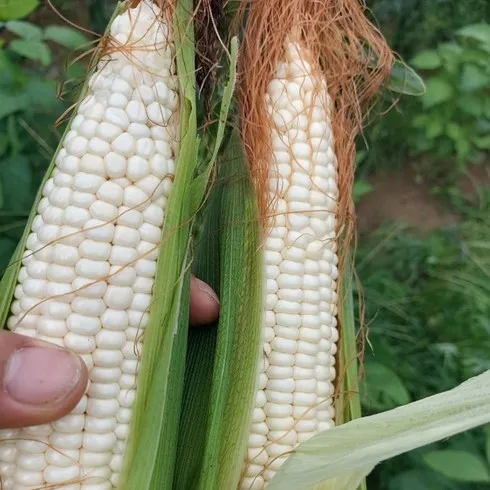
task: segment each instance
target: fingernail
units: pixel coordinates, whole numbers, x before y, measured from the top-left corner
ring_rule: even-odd
[[[219,299],[215,292],[214,291],[208,284],[201,280],[197,278],[196,279],[197,285],[199,290],[217,304],[219,304]]]
[[[4,386],[10,397],[20,403],[35,405],[41,405],[54,402],[68,395],[78,386],[83,372],[80,358],[74,354],[62,349],[38,347],[27,347],[15,351],[9,359],[4,380]]]

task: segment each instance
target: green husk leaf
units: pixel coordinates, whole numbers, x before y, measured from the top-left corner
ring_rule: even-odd
[[[189,299],[189,256],[192,224],[194,219],[191,209],[192,196],[191,185],[197,164],[197,117],[195,93],[194,34],[192,19],[192,0],[177,1],[174,18],[177,71],[179,75],[181,103],[181,144],[177,162],[174,186],[169,199],[158,261],[158,270],[153,291],[154,302],[151,306],[149,320],[145,330],[145,348],[139,372],[139,381],[121,479],[120,488],[126,490],[164,490],[172,488],[176,455],[186,353]]]
[[[198,489],[213,490],[217,488],[237,488],[244,459],[256,389],[262,334],[263,279],[260,249],[260,232],[257,201],[249,173],[245,155],[238,133],[234,131],[220,167],[221,182],[224,187],[221,200],[220,249],[221,271],[220,286],[221,306],[208,426],[207,443]]]
[[[204,168],[194,180],[192,184],[192,189],[193,201],[192,206],[193,212],[197,212],[205,193],[210,179],[211,173],[215,165],[217,157],[223,141],[231,103],[236,83],[236,74],[238,54],[238,37],[233,37],[230,44],[229,78],[223,92],[223,97],[221,102],[217,132],[214,143],[214,147],[209,160],[205,163]]]
[[[338,425],[361,417],[361,408],[358,377],[358,359],[352,286],[353,275],[350,261],[348,261],[345,269],[344,278],[342,282],[342,300],[340,306],[339,316],[341,320],[341,342],[339,371],[342,373],[341,384],[335,406],[337,417],[336,423]]]
[[[207,427],[206,422],[209,415],[209,404],[212,382],[217,334],[218,320],[213,325],[196,327],[189,330],[188,347],[183,398],[174,484],[175,489],[186,489],[195,488],[198,480],[205,448]],[[218,295],[220,295],[220,209],[223,186],[213,186],[205,208],[202,213],[202,225],[196,238],[196,249],[193,265],[193,271],[197,277],[209,284]]]
[[[354,315],[354,306],[352,284],[354,277],[351,264],[351,258],[347,258],[342,285],[342,301],[340,305],[339,317],[341,322],[341,345],[339,363],[339,371],[342,375],[339,394],[335,401],[335,408],[337,415],[337,425],[361,418],[361,407],[358,364],[358,355],[357,348],[356,327]],[[362,481],[358,490],[367,490],[366,482]]]
[[[245,156],[238,134],[233,132],[224,153],[218,159],[219,170],[204,215],[204,226],[199,241],[196,272],[220,293],[220,317],[217,328],[192,329],[190,333],[188,363],[176,476],[174,488],[213,489],[237,488],[244,459],[253,406],[261,342],[262,292],[262,270],[260,250],[260,234],[256,198],[249,175]]]
[[[315,488],[326,490],[355,490],[362,481],[378,463],[403,453],[490,422],[490,370],[482,375],[472,378],[452,390],[376,415],[355,420],[319,434],[299,446],[278,472],[269,486],[270,490],[299,490]]]

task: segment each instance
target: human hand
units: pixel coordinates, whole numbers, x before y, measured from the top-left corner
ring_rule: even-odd
[[[0,428],[15,428],[46,423],[57,419],[70,412],[76,405],[84,393],[87,384],[88,374],[87,369],[80,357],[57,346],[6,331],[0,330]],[[218,298],[208,285],[193,276],[191,282],[190,323],[194,325],[203,325],[211,323],[217,318],[219,310]]]

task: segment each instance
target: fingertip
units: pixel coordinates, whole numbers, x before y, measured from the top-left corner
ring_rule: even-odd
[[[218,297],[212,288],[207,284],[199,279],[192,277],[191,281],[190,302],[190,321],[192,325],[207,325],[214,322],[219,317],[219,301]]]
[[[31,339],[20,343],[13,337],[21,337],[14,334],[9,334],[12,340],[10,352],[3,352],[7,357],[1,371],[0,411],[2,415],[0,426],[12,428],[46,423],[57,419],[69,413],[77,404],[84,394],[88,381],[88,370],[82,359],[77,355],[59,347]]]

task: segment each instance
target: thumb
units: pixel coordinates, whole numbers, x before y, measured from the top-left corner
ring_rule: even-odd
[[[0,428],[14,428],[45,423],[58,419],[72,410],[81,398],[87,385],[87,370],[83,361],[76,355],[54,345],[27,337],[0,330]]]

